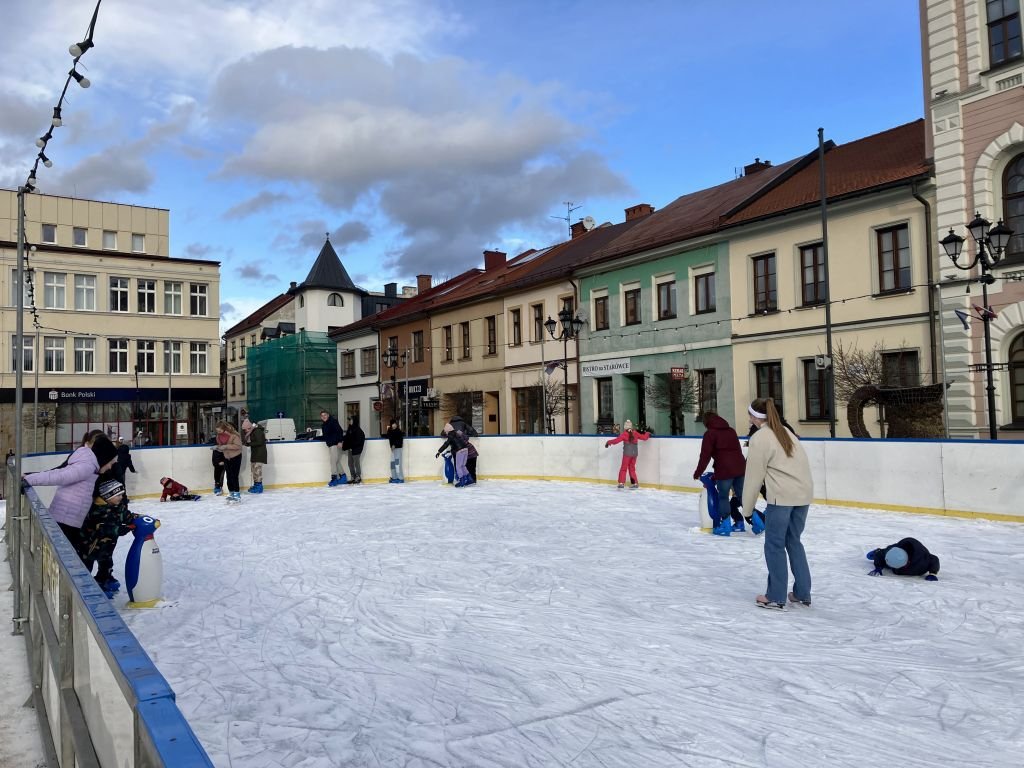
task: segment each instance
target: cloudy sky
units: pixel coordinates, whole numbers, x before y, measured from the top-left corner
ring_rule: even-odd
[[[480,263],[485,248],[515,253],[565,239],[566,200],[580,206],[571,217],[621,222],[624,208],[645,201],[661,208],[680,195],[729,180],[756,156],[777,163],[814,149],[819,125],[839,144],[918,118],[923,112],[917,0],[863,0],[855,4],[809,0],[694,0],[466,2],[451,0],[176,0],[172,3],[103,0],[93,48],[79,63],[93,83],[88,91],[73,87],[47,154],[55,164],[38,175],[43,192],[171,209],[171,254],[222,261],[222,315],[229,325],[307,274],[327,231],[354,281],[373,291],[390,281],[413,285],[419,272],[443,278]],[[4,0],[0,34],[0,187],[24,182],[70,64],[67,46],[83,37],[95,0]]]

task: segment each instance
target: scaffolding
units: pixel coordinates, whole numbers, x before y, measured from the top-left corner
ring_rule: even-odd
[[[309,426],[319,424],[319,413],[322,409],[334,414],[337,408],[337,347],[324,332],[301,331],[295,334],[268,340],[248,350],[246,375],[248,387],[247,400],[250,416],[254,421],[275,417],[292,418],[299,432]]]

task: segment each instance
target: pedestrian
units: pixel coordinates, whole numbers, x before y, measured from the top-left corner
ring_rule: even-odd
[[[359,425],[359,416],[351,416],[348,421],[348,427],[344,435],[342,443],[342,450],[348,452],[348,459],[350,482],[356,484],[361,483],[362,479],[361,470],[361,455],[364,449],[365,441],[365,434]]]
[[[268,460],[266,435],[264,427],[257,422],[252,422],[248,418],[243,421],[243,435],[244,441],[250,448],[250,462],[253,484],[247,489],[248,493],[263,494],[263,469]]]
[[[322,424],[322,436],[329,450],[329,462],[331,474],[331,479],[327,486],[335,486],[347,483],[347,479],[343,469],[342,460],[343,456],[341,444],[344,438],[344,432],[336,417],[330,414],[325,410],[321,410],[320,417]]]
[[[882,576],[884,568],[888,567],[894,574],[904,576],[924,576],[925,580],[936,581],[940,566],[939,558],[931,553],[921,542],[914,538],[907,537],[892,545],[877,548],[867,553],[867,558],[873,561],[875,568],[868,574],[874,576]]]
[[[402,469],[402,452],[405,434],[399,425],[397,419],[392,419],[386,432],[391,450],[390,475],[389,483],[404,483],[404,475]]]
[[[636,470],[639,442],[648,440],[650,435],[645,432],[635,431],[631,420],[627,419],[624,423],[622,433],[616,438],[606,441],[605,446],[606,448],[619,443],[623,443],[623,453],[618,476],[618,488],[623,490],[627,472],[631,481],[630,489],[635,490],[639,488]]]
[[[114,468],[115,478],[119,480],[126,488],[126,473],[129,471],[133,473],[137,472],[131,457],[129,445],[124,441],[122,437],[118,436],[115,443],[118,455],[117,464]],[[127,501],[127,492],[125,495]]]
[[[692,479],[698,480],[710,462],[714,462],[714,481],[718,499],[717,514],[713,521],[715,534],[728,536],[733,531],[744,532],[743,517],[739,510],[742,501],[745,461],[737,433],[715,410],[709,410],[702,415],[705,431],[702,439],[700,456]],[[730,501],[730,490],[733,495]]]
[[[128,510],[128,500],[123,483],[112,478],[100,484],[82,527],[83,563],[91,574],[94,566],[98,569],[93,579],[110,599],[119,591],[121,584],[113,577],[113,555],[118,539],[129,532],[134,515]]]
[[[239,482],[239,477],[242,458],[242,443],[240,435],[233,425],[225,421],[219,421],[215,427],[218,434],[218,445],[213,449],[215,453],[222,453],[224,469],[227,479],[229,494],[227,501],[237,503],[241,501]],[[222,435],[226,436],[222,442]]]
[[[789,601],[809,606],[811,602],[811,575],[801,537],[813,496],[813,482],[806,452],[795,434],[784,426],[772,398],[757,398],[748,406],[748,416],[751,424],[759,428],[750,439],[744,480],[743,509],[752,510],[761,484],[765,484],[768,504],[764,513],[765,527],[764,554],[768,572],[766,593],[756,597],[758,607],[784,610],[786,606],[788,574],[792,571],[794,588],[788,594]]]

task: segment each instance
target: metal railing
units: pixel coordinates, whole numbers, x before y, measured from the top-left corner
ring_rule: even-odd
[[[174,692],[91,576],[33,488],[27,486],[23,492],[12,461],[5,466],[6,504],[6,552],[13,579],[14,633],[25,636],[35,706],[48,764],[64,768],[150,767],[197,768],[213,765],[176,704]]]

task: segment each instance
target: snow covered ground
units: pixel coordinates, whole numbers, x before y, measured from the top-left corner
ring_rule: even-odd
[[[462,491],[435,482],[269,491],[233,507],[212,495],[193,503],[135,502],[132,509],[159,516],[167,602],[147,612],[124,609],[125,594],[115,598],[127,622],[177,692],[179,705],[218,766],[314,768],[330,766],[631,766],[1020,766],[1024,740],[1024,525],[822,507],[812,509],[805,538],[814,580],[813,607],[772,613],[755,607],[753,598],[765,588],[762,540],[748,534],[719,538],[695,530],[697,496],[569,483],[486,481]],[[919,538],[943,559],[939,583],[897,577],[869,578],[865,551],[909,535]],[[118,575],[130,542],[118,547]]]

